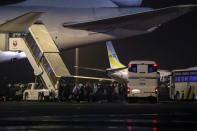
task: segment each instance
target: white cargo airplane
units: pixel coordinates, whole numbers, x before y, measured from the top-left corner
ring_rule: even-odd
[[[113,46],[111,41],[107,41],[106,43],[108,55],[109,62],[110,64],[110,68],[106,69],[106,72],[109,77],[112,78],[117,81],[127,83],[128,81],[128,67],[124,65],[120,62],[116,53]],[[160,77],[163,77],[167,75],[166,73],[168,73],[168,76],[170,72],[168,72],[164,70],[159,70],[157,71],[160,75]]]
[[[155,30],[158,26],[185,14],[193,10],[197,6],[193,5],[181,5],[158,9],[154,9],[140,6],[143,1],[141,0],[1,0],[0,5],[0,33],[11,33],[26,32],[29,27],[33,24],[44,24],[47,28],[52,38],[60,50],[64,50],[79,47],[98,42],[123,38],[142,34],[151,32]],[[0,50],[0,60],[5,61],[6,59],[3,53],[6,42],[1,41]]]

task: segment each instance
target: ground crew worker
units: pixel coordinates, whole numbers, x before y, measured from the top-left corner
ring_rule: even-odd
[[[176,91],[175,100],[180,100],[180,95],[179,91]]]
[[[182,98],[180,99],[184,100],[184,91],[182,91]]]

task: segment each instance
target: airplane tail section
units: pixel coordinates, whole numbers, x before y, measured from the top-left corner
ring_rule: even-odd
[[[106,43],[108,55],[108,57],[111,69],[125,68],[125,67],[119,60],[113,46],[111,41],[107,41]]]

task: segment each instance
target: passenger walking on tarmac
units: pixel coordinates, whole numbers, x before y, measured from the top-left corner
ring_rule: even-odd
[[[127,98],[127,84],[123,84],[123,90],[124,100],[128,99]]]
[[[65,89],[62,89],[60,93],[61,94],[60,101],[65,101]]]
[[[116,83],[114,81],[112,84],[112,95],[111,93],[112,97],[112,100],[115,100],[116,98],[116,94],[117,96],[116,91]]]
[[[180,95],[179,91],[176,91],[175,100],[180,100]]]
[[[182,91],[182,94],[181,99],[184,100],[184,91]]]
[[[77,100],[79,103],[79,99],[80,89],[78,84],[76,84],[75,87],[74,87],[72,92],[74,100]]]
[[[80,101],[84,100],[84,87],[82,83],[80,83],[79,86],[80,89],[79,100]]]
[[[194,101],[196,97],[195,93],[192,93],[192,100]]]
[[[114,88],[114,97],[117,101],[119,97],[119,84],[117,83],[115,83]]]
[[[94,103],[97,99],[97,95],[98,87],[97,83],[94,83],[93,86],[92,99]]]
[[[103,99],[107,100],[107,92],[108,88],[107,90],[108,86],[106,83],[103,88]]]
[[[97,100],[99,101],[103,100],[103,95],[104,91],[103,86],[101,83],[98,83],[98,87],[97,96]]]
[[[123,84],[120,84],[119,82],[118,86],[119,94],[119,98],[121,101],[125,99],[122,98],[124,97],[123,93],[124,95],[123,90]]]
[[[73,98],[73,90],[75,86],[75,84],[74,83],[70,83],[69,86],[70,90],[69,88],[69,97],[68,98],[70,102]]]
[[[60,84],[62,84],[61,81],[58,81],[57,84],[59,88],[58,89],[58,93],[57,91],[58,95],[58,100],[61,101],[62,101],[63,95],[63,86]]]
[[[111,82],[107,87],[107,100],[110,102],[112,102],[112,98],[113,88],[113,84]]]
[[[88,102],[90,102],[91,98],[91,88],[90,83],[86,83],[85,87],[86,95]]]
[[[64,92],[64,96],[66,101],[69,101],[69,97],[71,90],[71,84],[67,83],[65,86]]]

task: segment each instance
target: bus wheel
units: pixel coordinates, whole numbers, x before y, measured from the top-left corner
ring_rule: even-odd
[[[137,102],[136,98],[127,98],[128,103],[136,103]]]
[[[158,101],[157,97],[151,97],[149,98],[151,103],[158,103]]]

